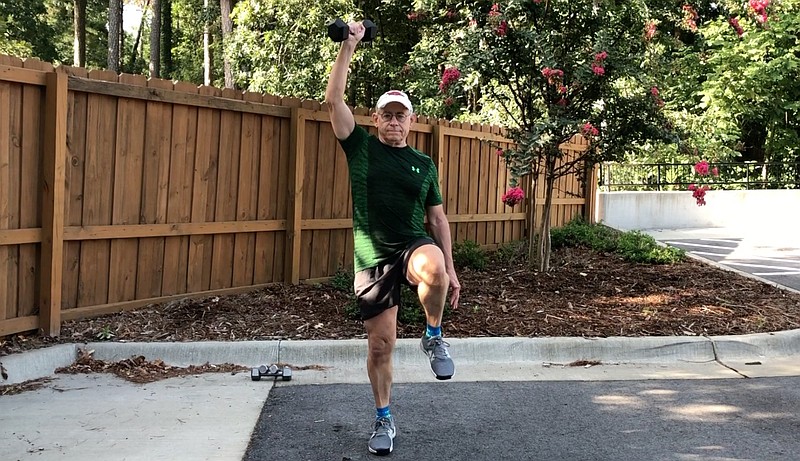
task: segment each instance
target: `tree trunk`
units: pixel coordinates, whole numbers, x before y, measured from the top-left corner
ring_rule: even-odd
[[[555,156],[549,155],[546,161],[546,166],[544,174],[545,178],[545,203],[539,231],[538,250],[538,268],[540,272],[545,272],[549,271],[549,264],[551,249],[550,226],[550,214],[552,206],[553,192],[553,188],[555,180],[554,172],[555,166]]]
[[[172,0],[162,0],[162,43],[161,50],[163,57],[163,66],[164,68],[162,73],[166,78],[171,78],[174,71],[173,67],[172,52],[173,31],[172,24]]]
[[[207,18],[204,24],[204,66],[203,64],[204,72],[204,85],[211,86],[212,64],[211,44],[213,39],[210,29],[210,23]],[[209,0],[204,0],[204,9],[206,12],[205,17],[208,18]]]
[[[221,23],[222,27],[223,59],[225,86],[225,88],[234,88],[234,84],[231,63],[225,48],[232,34],[232,21],[230,15],[232,8],[232,0],[220,0]]]
[[[151,78],[160,78],[160,60],[161,54],[160,50],[161,36],[161,0],[152,0],[152,14],[150,38],[150,51],[149,70]]]
[[[537,232],[539,231],[536,214],[537,210],[537,196],[536,189],[539,179],[535,173],[531,174],[532,178],[529,193],[528,206],[529,206],[527,219],[528,241],[528,259],[531,263],[536,260],[537,236]]]
[[[119,33],[120,29],[119,19],[121,16],[121,0],[109,0],[108,25],[108,49],[107,66],[109,70],[119,73],[120,67],[120,37]]]
[[[74,0],[73,3],[74,47],[74,52],[73,65],[79,67],[85,67],[86,63],[86,14],[87,0]]]
[[[137,31],[136,39],[132,48],[131,56],[128,67],[133,70],[136,63],[137,55],[141,39],[142,32],[144,28],[146,20],[146,12],[150,4],[150,0],[147,0],[143,9],[139,27]]]

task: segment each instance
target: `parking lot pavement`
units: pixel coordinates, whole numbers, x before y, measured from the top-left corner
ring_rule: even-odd
[[[714,263],[719,266],[776,285],[800,292],[800,238],[790,234],[790,230],[756,232],[740,229],[719,229],[690,229],[648,230],[644,232],[665,244],[683,249],[692,256]]]
[[[435,382],[395,385],[392,408],[399,429],[391,459],[396,460],[565,460],[620,461],[661,460],[796,460],[800,449],[800,377],[746,379],[633,381]],[[269,394],[244,461],[275,459],[298,460],[367,460],[376,458],[368,454],[366,446],[373,414],[370,387],[365,384],[278,386]]]

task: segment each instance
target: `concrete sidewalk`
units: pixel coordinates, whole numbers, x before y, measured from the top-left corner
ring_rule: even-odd
[[[243,457],[260,412],[272,386],[368,382],[364,362],[366,355],[366,340],[290,341],[175,343],[92,343],[85,345],[63,345],[0,358],[10,377],[4,385],[49,376],[53,380],[41,389],[17,395],[0,397],[0,438],[3,442],[2,459],[19,460],[198,460],[239,461]],[[800,376],[800,330],[765,334],[714,337],[576,338],[449,338],[458,370],[452,382],[691,379]],[[150,384],[133,384],[105,374],[81,375],[53,375],[54,369],[74,362],[79,346],[94,350],[95,359],[114,361],[140,355],[178,366],[208,363],[234,363],[249,366],[278,362],[315,369],[295,370],[292,381],[251,380],[248,373],[203,375],[170,379]],[[435,382],[425,357],[419,350],[418,339],[399,340],[395,355],[395,383]],[[578,360],[601,362],[593,366],[568,366]]]

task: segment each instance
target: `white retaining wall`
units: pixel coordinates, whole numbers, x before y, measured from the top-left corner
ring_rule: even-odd
[[[612,227],[625,230],[732,227],[743,229],[766,229],[777,226],[793,226],[796,230],[800,242],[800,190],[709,190],[705,196],[707,204],[699,207],[689,191],[648,192],[598,192],[595,220]]]

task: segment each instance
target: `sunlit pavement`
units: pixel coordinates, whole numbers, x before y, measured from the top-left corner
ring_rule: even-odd
[[[694,229],[648,230],[644,232],[665,244],[683,249],[693,256],[716,264],[727,269],[800,292],[800,239],[796,228],[751,229],[717,228]]]

